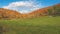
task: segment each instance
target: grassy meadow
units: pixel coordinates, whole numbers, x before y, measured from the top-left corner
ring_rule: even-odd
[[[5,19],[0,20],[0,34],[60,34],[60,16],[52,17],[45,16],[45,17],[34,18],[26,19],[20,19],[8,20],[3,20]]]

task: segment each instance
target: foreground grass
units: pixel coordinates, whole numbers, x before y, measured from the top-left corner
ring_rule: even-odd
[[[54,17],[46,17],[48,16],[44,17],[35,18],[25,19],[21,19],[9,20],[0,20],[0,26],[4,27],[3,28],[3,33],[6,34],[60,34],[60,16]]]

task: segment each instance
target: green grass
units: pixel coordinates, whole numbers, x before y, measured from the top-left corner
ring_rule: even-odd
[[[1,31],[5,34],[60,34],[60,16],[54,17],[50,17],[47,16],[43,17],[36,18],[24,19],[20,19],[8,20],[2,20],[4,19],[0,20],[0,26],[4,27],[3,28],[3,31]]]

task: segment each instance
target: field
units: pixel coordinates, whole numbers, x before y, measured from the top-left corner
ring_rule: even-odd
[[[2,20],[4,19],[0,20],[0,34],[60,34],[60,16],[52,17],[45,16],[45,17],[34,18],[26,19],[20,19],[8,20]]]

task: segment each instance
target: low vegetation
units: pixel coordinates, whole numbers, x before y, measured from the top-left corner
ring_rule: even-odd
[[[16,19],[12,20],[0,20],[0,29],[3,29],[1,30],[0,31],[0,33],[7,34],[60,34],[60,16],[52,17],[45,16],[43,17],[36,18],[28,19],[18,19],[14,20]]]

